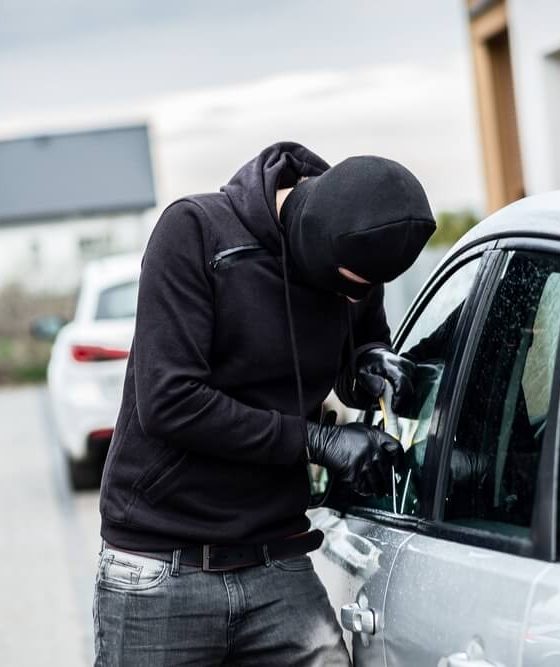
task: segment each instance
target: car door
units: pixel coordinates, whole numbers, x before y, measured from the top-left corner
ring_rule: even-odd
[[[424,465],[429,440],[434,438],[437,423],[434,407],[440,384],[460,347],[454,342],[465,322],[472,319],[477,295],[483,292],[493,265],[489,245],[472,249],[448,264],[434,276],[417,300],[398,337],[397,347],[403,350],[414,347],[434,331],[438,330],[440,359],[421,364],[423,391],[416,413],[401,422],[408,427],[407,437],[413,446],[408,447],[407,460],[411,474],[396,480],[394,496],[381,498],[365,497],[354,494],[340,498],[336,486],[326,502],[332,509],[324,507],[308,512],[314,524],[325,532],[325,539],[321,549],[313,555],[315,567],[327,587],[331,602],[340,615],[348,645],[353,648],[355,665],[384,665],[384,600],[396,555],[412,536],[420,518],[431,516],[433,481],[434,473]],[[365,415],[368,422],[380,420],[379,412]]]
[[[542,627],[542,607],[549,611],[549,625],[560,624],[558,572],[552,574],[546,561],[555,557],[557,476],[549,474],[558,449],[558,398],[556,362],[560,329],[560,257],[557,245],[527,242],[495,252],[494,269],[486,294],[476,306],[472,321],[464,323],[460,352],[450,373],[442,380],[434,411],[438,416],[433,439],[426,456],[426,464],[436,471],[431,517],[420,519],[413,534],[398,549],[388,581],[382,619],[384,664],[388,666],[447,667],[549,664],[522,659],[534,647],[527,641],[528,633]],[[355,651],[355,665],[370,664],[366,651]],[[541,598],[535,598],[535,586],[541,581]],[[541,621],[531,621],[541,609]],[[422,346],[431,355],[433,347]],[[529,607],[534,615],[526,619]]]

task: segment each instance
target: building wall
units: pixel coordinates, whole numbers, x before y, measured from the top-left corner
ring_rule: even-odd
[[[468,0],[469,20],[473,66],[476,87],[480,137],[483,159],[486,190],[486,212],[492,212],[525,195],[514,89],[506,0]]]
[[[507,6],[514,80],[524,178],[527,195],[560,188],[560,1],[554,0],[507,0]]]
[[[90,259],[108,254],[138,251],[143,249],[155,216],[154,211],[147,211],[141,214],[96,217],[13,226],[3,226],[0,230],[0,289],[10,283],[18,283],[31,292],[43,292],[65,293],[73,290],[78,286],[83,266]]]

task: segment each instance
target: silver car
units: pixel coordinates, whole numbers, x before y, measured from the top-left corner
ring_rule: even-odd
[[[560,441],[560,192],[530,197],[509,206],[477,225],[450,250],[422,289],[396,334],[395,348],[417,361],[417,401],[397,423],[406,451],[406,469],[394,474],[392,496],[364,498],[334,484],[322,507],[308,512],[315,526],[324,529],[325,541],[313,559],[341,621],[356,666],[412,667],[560,666],[559,483]],[[362,419],[379,424],[382,416],[372,409]]]

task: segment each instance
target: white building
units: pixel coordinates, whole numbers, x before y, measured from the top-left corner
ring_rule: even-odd
[[[147,232],[152,225],[153,209],[156,203],[148,135],[146,124],[108,129],[25,137],[0,142],[0,287],[10,283],[19,283],[29,290],[66,292],[77,287],[84,263],[90,258],[113,253],[141,250],[145,243]]]
[[[560,188],[560,2],[556,0],[508,0],[508,11],[512,48],[512,57],[516,98],[519,122],[519,131],[525,187],[529,194]]]
[[[479,123],[486,178],[487,209],[494,210],[522,196],[560,188],[560,1],[553,0],[467,0],[479,113]]]

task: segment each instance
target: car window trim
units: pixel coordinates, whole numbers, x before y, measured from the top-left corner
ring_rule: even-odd
[[[485,320],[499,285],[499,277],[507,261],[507,254],[494,249],[488,252],[489,261],[485,267],[485,280],[480,283],[481,292],[478,301],[469,300],[472,310],[470,321],[463,324],[459,341],[460,349],[456,349],[452,362],[446,384],[442,389],[442,403],[444,407],[440,413],[437,433],[440,446],[434,466],[437,470],[437,479],[433,480],[434,484],[434,493],[431,520],[435,522],[443,522],[453,440],[456,424],[462,405],[467,382],[483,328]]]
[[[493,258],[492,252],[497,241],[491,241],[472,246],[449,258],[442,267],[435,272],[413,302],[395,336],[394,347],[398,348],[437,291],[457,270],[470,261],[481,257],[481,262],[462,311],[453,337],[453,341],[462,341],[470,329],[469,325],[476,310],[475,295],[480,289],[482,293],[492,274]],[[460,346],[456,345],[451,361],[444,370],[427,439],[426,456],[423,467],[426,472],[427,484],[431,491],[426,505],[423,509],[427,517],[433,517],[435,487],[438,477],[437,463],[439,456],[436,451],[439,445],[437,436],[442,403],[449,399],[450,383],[448,379],[453,373],[458,361]],[[352,505],[343,510],[344,515],[358,516],[396,527],[416,530],[419,520],[426,520],[426,517],[395,514],[371,507]]]
[[[417,532],[417,528],[421,518],[417,516],[401,514],[395,514],[386,510],[371,507],[356,505],[352,505],[343,509],[336,509],[342,518],[357,518],[375,522],[378,525],[389,526],[393,528],[409,531]]]
[[[440,520],[424,520],[419,520],[416,532],[427,536],[477,547],[526,557],[535,557],[534,544],[530,538],[526,538],[502,534],[452,523]]]
[[[510,237],[498,240],[495,247],[500,250],[508,250],[527,251],[544,252],[549,254],[560,253],[560,240],[556,239],[550,239],[539,237],[539,238],[518,236],[519,237]]]
[[[485,248],[481,255],[481,264],[461,313],[451,344],[452,356],[444,369],[429,430],[424,465],[426,484],[428,491],[426,507],[424,509],[425,519],[438,520],[438,504],[442,491],[440,487],[442,460],[446,456],[447,444],[444,436],[446,419],[456,399],[457,374],[465,356],[469,351],[472,341],[472,331],[476,331],[478,314],[482,306],[489,300],[496,273],[499,269],[496,264],[498,258],[492,244],[491,248]],[[450,270],[455,271],[478,255],[471,250],[461,255],[458,261],[451,266]]]

